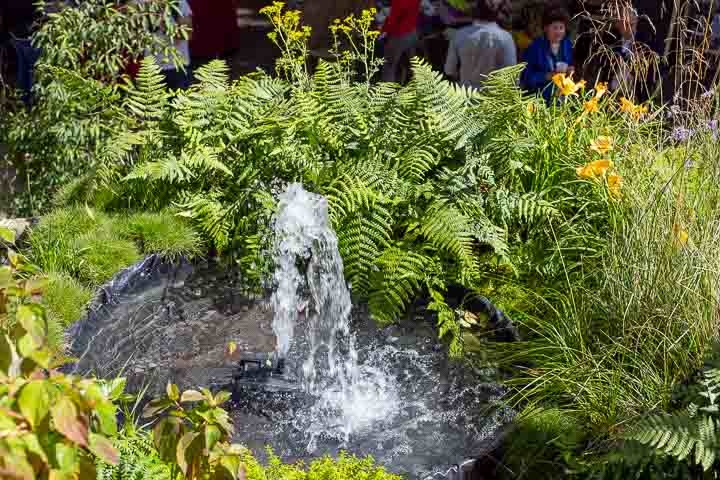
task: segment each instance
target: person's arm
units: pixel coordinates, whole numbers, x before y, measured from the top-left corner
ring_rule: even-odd
[[[455,79],[458,77],[458,68],[459,60],[457,52],[456,43],[457,33],[451,40],[448,49],[447,56],[444,68],[445,74],[449,77]]]
[[[522,75],[522,81],[523,87],[529,90],[537,91],[541,90],[545,87],[551,76],[552,72],[548,71],[545,53],[540,42],[533,42],[526,51],[524,60],[526,63],[526,67]]]

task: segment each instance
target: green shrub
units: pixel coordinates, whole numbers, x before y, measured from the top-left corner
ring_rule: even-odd
[[[267,467],[260,464],[252,455],[248,454],[244,458],[247,480],[275,480],[279,479],[288,480],[401,480],[400,476],[389,473],[383,468],[376,465],[371,457],[362,459],[343,453],[336,459],[325,457],[312,461],[308,467],[301,463],[294,465],[283,464],[279,458],[270,450],[270,457]]]
[[[113,229],[120,236],[135,241],[144,254],[158,253],[167,258],[192,257],[201,253],[201,241],[195,230],[183,219],[170,212],[152,213],[148,212],[131,215],[127,217],[117,217],[113,223]]]

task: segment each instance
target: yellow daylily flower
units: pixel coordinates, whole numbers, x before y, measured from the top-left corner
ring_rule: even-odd
[[[621,112],[629,113],[632,113],[636,107],[633,102],[624,97],[620,98],[621,106],[620,108]]]
[[[643,116],[648,113],[648,109],[647,105],[636,105],[631,101],[624,97],[620,98],[621,104],[620,108],[621,112],[629,113],[633,119],[638,120]]]
[[[584,106],[583,108],[585,113],[595,113],[599,112],[598,99],[600,97],[593,97],[591,100],[584,102]]]
[[[594,98],[598,100],[607,92],[608,88],[608,84],[605,82],[598,82],[595,86],[594,88],[595,92],[595,96]]]
[[[564,73],[556,73],[552,78],[553,83],[558,87],[561,96],[567,96],[576,95],[579,90],[585,88],[586,82],[583,80],[576,83],[572,79],[572,74],[569,76]]]
[[[576,168],[576,173],[579,177],[584,178],[594,178],[603,176],[606,174],[607,170],[613,167],[613,162],[608,159],[603,159],[591,162],[583,166]]]
[[[612,173],[607,176],[608,190],[612,198],[620,198],[621,196],[622,178],[618,173]]]
[[[606,155],[608,152],[612,151],[614,147],[612,138],[608,136],[598,136],[591,144],[590,149],[602,155]]]

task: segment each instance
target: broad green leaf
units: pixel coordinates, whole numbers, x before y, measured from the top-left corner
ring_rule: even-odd
[[[50,404],[50,396],[48,391],[46,381],[36,380],[26,384],[20,391],[17,402],[20,411],[32,428],[36,428],[49,414]]]
[[[6,376],[10,376],[10,369],[13,363],[14,355],[14,348],[9,339],[6,335],[0,335],[0,372]]]
[[[93,433],[89,433],[89,450],[98,457],[108,464],[115,465],[119,462],[119,455],[116,449],[108,439],[100,435]]]
[[[199,468],[200,459],[202,452],[201,438],[199,433],[191,432],[186,432],[180,439],[177,445],[176,454],[176,461],[182,472],[186,478],[194,478],[198,472]]]
[[[153,442],[160,457],[167,462],[174,462],[176,457],[177,445],[178,441],[184,433],[184,428],[180,419],[175,417],[167,417],[160,420],[153,429]]]
[[[174,404],[170,400],[160,398],[162,399],[156,399],[152,401],[146,406],[144,407],[142,416],[145,418],[149,418],[154,416],[162,412]]]
[[[10,244],[14,244],[16,240],[16,232],[12,229],[4,226],[0,226],[0,239]]]
[[[217,443],[222,437],[222,433],[219,427],[212,425],[205,426],[204,433],[205,448],[209,451],[213,449]]]
[[[78,470],[78,448],[74,445],[69,444],[59,441],[53,444],[54,449],[55,465],[58,465],[60,471],[74,473]]]
[[[199,402],[204,399],[203,395],[199,392],[195,390],[187,390],[182,393],[181,399],[180,397],[180,402],[184,403],[187,402]]]
[[[87,421],[79,416],[76,405],[67,397],[63,396],[55,403],[51,409],[52,419],[56,430],[76,444],[85,447],[88,445],[88,428]]]
[[[11,285],[13,276],[11,267],[7,266],[0,266],[0,290],[6,289]]]
[[[19,305],[16,316],[18,321],[30,336],[32,340],[35,349],[41,347],[45,341],[45,323],[42,308],[40,305]]]
[[[22,439],[28,452],[37,457],[44,464],[48,464],[48,458],[46,453],[40,443],[36,434],[30,433],[23,436]]]
[[[107,400],[106,402],[98,403],[92,411],[98,420],[100,433],[112,437],[117,434],[117,407]]]

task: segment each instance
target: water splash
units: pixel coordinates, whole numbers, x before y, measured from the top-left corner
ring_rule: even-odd
[[[327,202],[322,196],[306,192],[300,184],[292,184],[279,196],[279,210],[275,220],[276,240],[274,258],[276,266],[274,277],[277,287],[271,300],[274,310],[273,329],[277,337],[278,354],[285,357],[293,347],[293,355],[303,358],[300,376],[303,389],[317,399],[310,409],[307,424],[303,427],[309,436],[308,449],[313,450],[319,437],[326,437],[347,442],[352,434],[391,419],[397,410],[398,398],[394,385],[383,371],[359,366],[355,338],[350,329],[352,302],[343,274],[343,262],[339,253],[337,238],[330,224]],[[304,332],[295,332],[297,325],[304,322]]]

